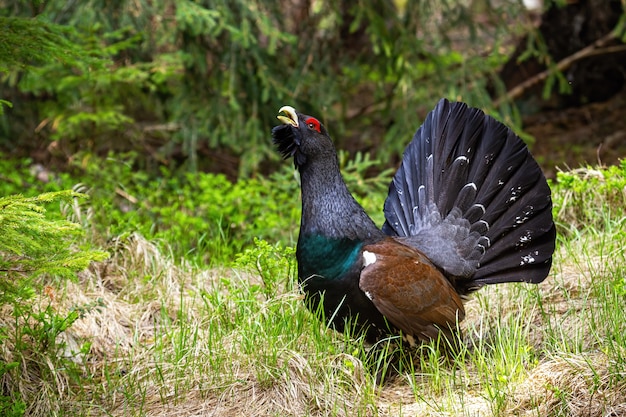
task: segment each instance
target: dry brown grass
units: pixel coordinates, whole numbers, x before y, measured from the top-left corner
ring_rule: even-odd
[[[621,416],[626,414],[626,382],[622,381],[615,383],[610,380],[617,378],[623,379],[623,375],[617,375],[610,372],[610,361],[606,355],[601,353],[589,353],[587,354],[558,356],[544,361],[531,371],[527,379],[517,387],[511,399],[511,415],[534,416],[565,415],[570,416]]]

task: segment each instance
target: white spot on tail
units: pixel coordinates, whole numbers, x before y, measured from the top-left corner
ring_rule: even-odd
[[[486,236],[481,236],[479,240],[478,246],[483,247],[485,250],[489,248],[491,245],[490,239]]]
[[[522,256],[520,264],[520,266],[523,266],[528,264],[532,264],[536,261],[535,256],[536,256],[540,253],[537,251],[535,251],[528,254],[529,255]]]
[[[521,194],[522,188],[521,186],[516,186],[518,187],[511,187],[510,192],[510,197],[507,201],[507,204],[510,204],[516,201]]]
[[[365,251],[363,252],[364,266],[365,267],[375,263],[377,259],[375,254],[373,252]],[[370,299],[372,298],[368,296]]]
[[[460,156],[456,158],[455,161],[466,162],[468,161],[468,158],[465,156]]]
[[[524,247],[525,246],[532,241],[532,234],[530,230],[527,230],[524,234],[519,237],[518,241],[515,246],[516,246],[516,248]]]
[[[370,292],[366,291],[364,292],[368,299],[371,299],[369,300],[373,301],[373,298]]]
[[[518,225],[520,225],[524,223],[528,220],[528,217],[524,216],[525,217],[520,216],[516,216],[515,220],[515,224]]]
[[[486,210],[484,206],[484,205],[477,203],[472,206],[478,207],[481,210],[484,215],[486,211]]]

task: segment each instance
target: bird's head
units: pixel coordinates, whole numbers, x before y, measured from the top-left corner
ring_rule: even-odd
[[[319,158],[336,158],[335,150],[329,135],[324,126],[314,117],[302,114],[298,112],[292,106],[283,106],[279,111],[278,118],[283,124],[272,128],[272,133],[273,141],[285,160],[290,157],[294,157],[294,164],[299,168],[310,162]]]

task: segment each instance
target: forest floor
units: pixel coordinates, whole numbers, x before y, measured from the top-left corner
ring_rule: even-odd
[[[535,137],[535,142],[531,147],[531,151],[539,162],[548,178],[554,178],[558,169],[565,170],[578,168],[587,165],[613,165],[618,163],[618,159],[626,158],[626,87],[608,101],[588,104],[580,107],[573,107],[565,109],[544,111],[524,118],[523,123],[525,132]]]

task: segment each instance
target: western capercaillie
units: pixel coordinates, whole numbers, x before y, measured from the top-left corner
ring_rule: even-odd
[[[349,192],[341,175],[336,152],[327,130],[316,118],[302,114],[289,106],[281,107],[278,118],[284,123],[272,129],[273,141],[284,158],[292,157],[301,177],[302,215],[296,253],[299,279],[308,307],[321,312],[335,329],[342,332],[349,319],[370,343],[399,331],[411,344],[435,338],[441,333],[448,336],[464,316],[463,297],[485,285],[509,282],[539,283],[548,276],[555,246],[555,227],[552,217],[551,193],[543,173],[520,138],[502,123],[463,103],[451,103],[444,99],[429,114],[405,150],[401,164],[392,180],[384,207],[385,222],[380,230]]]

